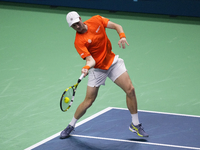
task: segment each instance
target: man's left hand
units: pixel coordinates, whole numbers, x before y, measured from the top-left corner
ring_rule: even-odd
[[[129,46],[128,42],[127,42],[126,38],[121,38],[118,43],[119,47],[120,47],[120,49],[122,44],[122,48],[125,49],[125,43]]]

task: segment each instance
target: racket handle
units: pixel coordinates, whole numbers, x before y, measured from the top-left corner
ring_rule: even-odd
[[[83,79],[84,75],[84,74],[83,72],[79,78],[79,82]]]

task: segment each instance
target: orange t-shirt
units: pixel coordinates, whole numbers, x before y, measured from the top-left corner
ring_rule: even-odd
[[[104,69],[102,70],[108,70],[110,66],[111,66],[114,59],[115,55],[112,51],[112,48],[111,43],[106,34],[105,29],[107,26],[109,19],[97,15],[84,22],[87,25],[88,29],[86,33],[81,34],[77,32],[76,34],[75,43],[75,47],[80,56],[84,59],[88,56],[92,56],[96,62],[96,66],[95,64],[94,68]]]

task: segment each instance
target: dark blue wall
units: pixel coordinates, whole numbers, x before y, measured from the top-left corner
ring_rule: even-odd
[[[60,6],[75,7],[82,8],[97,9],[115,11],[137,12],[143,13],[164,14],[168,15],[187,16],[200,17],[200,0],[3,0],[1,1],[16,2],[28,3],[37,4],[47,5]]]

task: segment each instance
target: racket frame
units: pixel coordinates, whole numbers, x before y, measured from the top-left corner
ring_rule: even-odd
[[[76,84],[67,88],[63,93],[60,100],[60,109],[64,112],[66,112],[71,106],[74,100],[75,95],[76,91],[77,88],[82,79],[83,79],[84,75],[83,73],[82,73],[78,80]],[[73,91],[72,98],[71,98],[69,106],[65,109],[62,108],[62,101],[64,100],[64,96],[65,94],[71,87]]]

